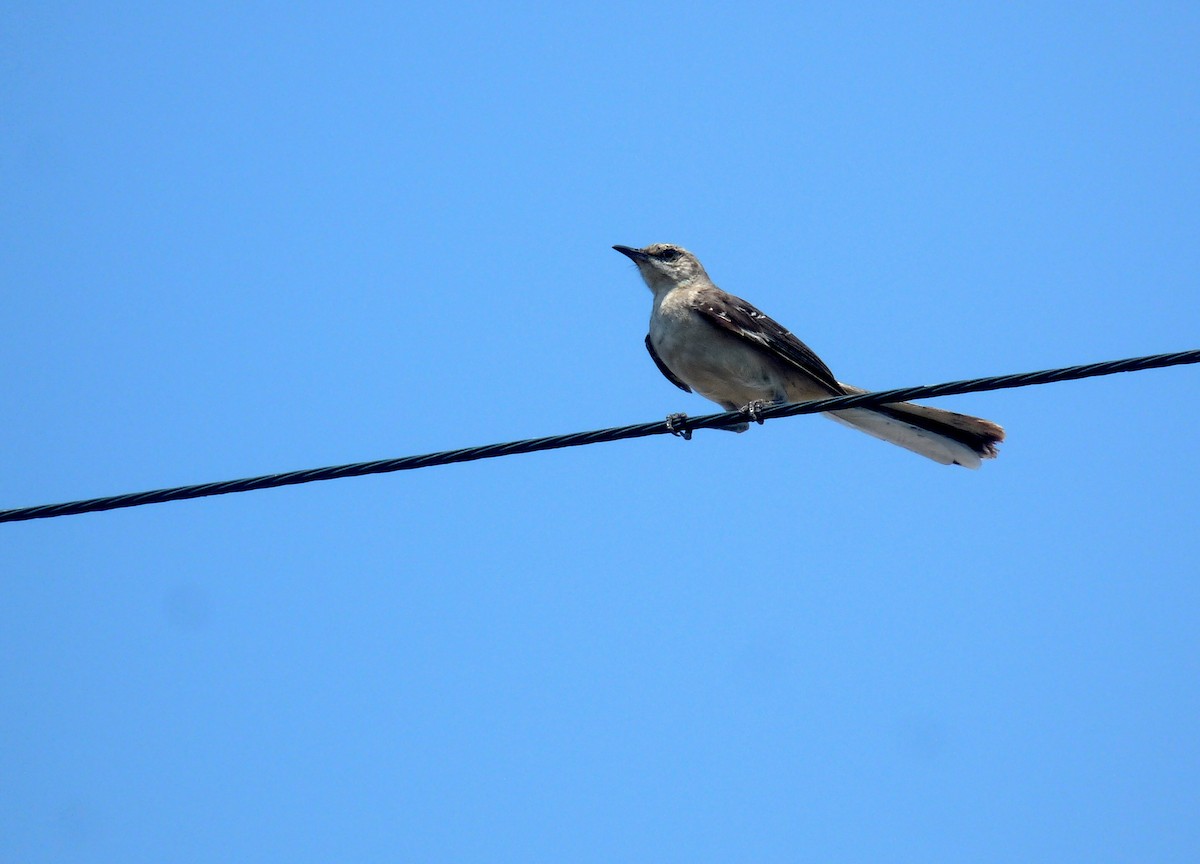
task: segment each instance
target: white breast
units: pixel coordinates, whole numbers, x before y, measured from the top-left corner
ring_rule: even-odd
[[[681,288],[656,295],[650,322],[650,338],[658,355],[671,371],[698,393],[725,407],[739,408],[754,400],[773,400],[782,396],[785,388],[775,365],[737,336],[725,332],[702,318],[689,304],[687,292]]]

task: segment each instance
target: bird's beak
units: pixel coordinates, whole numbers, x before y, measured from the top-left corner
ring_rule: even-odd
[[[612,248],[617,251],[633,260],[636,264],[646,260],[649,256],[643,250],[621,245],[614,245]]]

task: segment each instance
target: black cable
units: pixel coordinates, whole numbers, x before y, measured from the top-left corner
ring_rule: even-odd
[[[509,442],[413,456],[273,474],[256,477],[0,511],[0,523],[49,518],[341,478],[384,473],[672,433],[689,433],[695,429],[722,428],[747,422],[745,413],[727,412],[683,419],[670,427],[663,421]],[[1200,363],[1200,349],[1011,375],[997,376],[931,385],[925,385],[767,407],[756,413],[763,420],[855,407],[867,407],[910,400],[1029,386],[1171,366]]]

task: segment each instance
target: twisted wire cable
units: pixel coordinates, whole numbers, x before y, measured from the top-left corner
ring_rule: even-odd
[[[666,434],[689,436],[693,430],[731,427],[746,422],[747,414],[737,411],[690,417],[673,414],[674,419],[471,447],[412,456],[332,466],[53,504],[0,510],[0,523],[50,518],[336,479],[385,473]],[[758,419],[768,420],[840,409],[875,406],[890,403],[1061,382],[1121,373],[1200,363],[1200,350],[1190,350],[1039,371],[917,386],[766,407],[755,412]]]

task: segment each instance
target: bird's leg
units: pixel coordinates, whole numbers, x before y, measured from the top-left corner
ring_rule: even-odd
[[[692,436],[692,430],[685,428],[679,428],[688,420],[688,415],[684,413],[672,413],[666,417],[666,425],[671,434],[686,440],[691,440]]]

